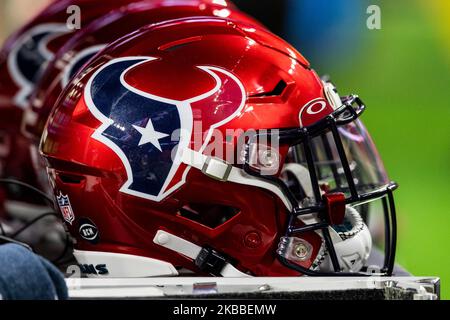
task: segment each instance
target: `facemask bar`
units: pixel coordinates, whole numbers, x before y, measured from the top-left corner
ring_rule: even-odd
[[[360,97],[354,95],[342,98],[343,105],[323,119],[308,127],[289,129],[279,129],[277,133],[280,144],[303,145],[303,150],[308,168],[315,204],[308,206],[301,206],[292,192],[281,179],[275,176],[262,175],[260,171],[251,166],[250,157],[250,149],[261,137],[274,134],[269,130],[263,133],[258,133],[251,137],[245,147],[243,170],[250,175],[265,179],[278,186],[286,196],[293,208],[289,215],[287,228],[284,237],[290,237],[307,232],[320,230],[333,267],[334,272],[324,272],[312,270],[291,262],[281,254],[277,252],[279,261],[286,266],[308,276],[366,276],[370,274],[362,272],[342,272],[328,227],[332,226],[326,218],[326,204],[321,194],[314,162],[312,139],[325,132],[331,132],[336,145],[336,149],[347,181],[350,195],[345,198],[345,205],[359,204],[381,198],[383,206],[385,225],[385,257],[383,265],[379,273],[386,275],[391,275],[394,267],[396,244],[396,216],[393,192],[397,187],[396,182],[391,182],[373,191],[362,193],[358,192],[345,150],[338,130],[339,126],[345,125],[356,120],[366,108]],[[296,227],[295,223],[299,216],[315,214],[320,218],[319,222]]]

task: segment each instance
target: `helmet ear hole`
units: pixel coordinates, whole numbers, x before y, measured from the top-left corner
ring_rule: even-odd
[[[241,212],[239,209],[230,206],[214,204],[189,203],[178,210],[178,216],[198,223],[211,228],[216,228],[222,225]]]

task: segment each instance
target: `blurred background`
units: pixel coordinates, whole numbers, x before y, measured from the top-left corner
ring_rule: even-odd
[[[235,0],[236,5],[260,20],[276,33],[296,46],[310,61],[319,74],[328,74],[338,87],[341,94],[358,93],[369,107],[363,119],[378,147],[391,178],[401,184],[395,195],[398,210],[399,230],[397,261],[416,276],[440,276],[442,283],[442,298],[450,298],[450,75],[450,0],[372,0]],[[37,12],[49,0],[0,0],[0,44],[11,33]],[[370,30],[365,23],[370,16],[367,12],[368,5],[378,5],[381,13],[381,29]]]

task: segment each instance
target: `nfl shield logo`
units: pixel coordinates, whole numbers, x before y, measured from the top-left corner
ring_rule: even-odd
[[[62,213],[64,220],[70,224],[74,221],[75,217],[70,203],[69,197],[67,195],[63,195],[60,191],[60,193],[57,197],[58,204]]]

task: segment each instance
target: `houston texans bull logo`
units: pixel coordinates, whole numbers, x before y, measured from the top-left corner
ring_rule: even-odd
[[[15,97],[15,103],[21,107],[25,107],[27,99],[32,91],[38,75],[46,64],[53,58],[54,54],[48,50],[47,46],[50,41],[61,35],[69,32],[65,24],[57,23],[49,23],[36,26],[21,36],[17,45],[10,53],[8,57],[8,68],[13,79],[20,88]]]
[[[97,70],[88,82],[84,90],[85,101],[90,111],[102,124],[94,133],[92,137],[106,145],[116,153],[121,160],[126,170],[128,181],[120,188],[121,192],[156,201],[160,201],[183,184],[189,168],[179,162],[182,151],[191,146],[194,113],[197,108],[202,112],[202,127],[209,130],[203,143],[198,151],[203,151],[211,138],[212,130],[228,122],[238,115],[244,106],[246,97],[243,85],[238,78],[225,69],[209,66],[195,66],[210,75],[215,81],[215,87],[209,91],[194,97],[180,101],[154,95],[131,86],[125,81],[125,75],[132,69],[153,61],[158,58],[138,56],[114,59]]]

